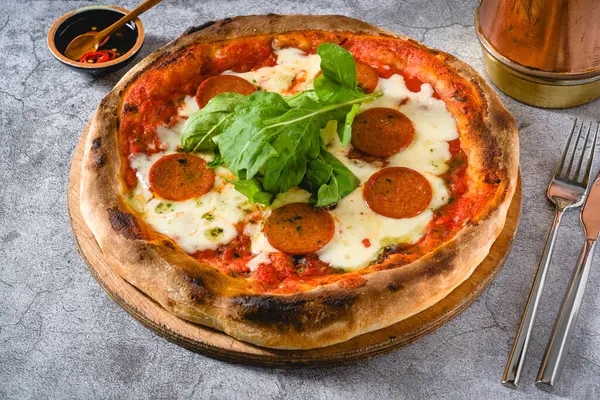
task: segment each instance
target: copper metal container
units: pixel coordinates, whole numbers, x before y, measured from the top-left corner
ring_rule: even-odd
[[[487,74],[498,88],[515,99],[534,106],[553,108],[566,108],[586,103],[600,97],[600,0],[482,0],[475,17],[476,32],[482,46],[484,64]]]

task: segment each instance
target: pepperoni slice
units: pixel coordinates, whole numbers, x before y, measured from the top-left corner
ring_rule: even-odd
[[[212,98],[221,93],[228,92],[236,92],[244,95],[248,95],[256,91],[256,87],[244,79],[234,75],[219,75],[208,78],[199,85],[196,94],[196,100],[199,107],[203,108]]]
[[[150,167],[149,177],[150,189],[159,196],[167,200],[180,201],[201,196],[210,191],[214,184],[215,174],[213,170],[208,168],[206,162],[201,158],[188,154],[172,154],[161,158]]]
[[[389,167],[381,170],[371,176],[365,185],[363,194],[363,198],[371,209],[377,213],[384,216],[397,219],[414,217],[424,211],[430,203],[432,198],[432,189],[428,180],[418,172],[408,168],[400,167]]]
[[[306,203],[291,203],[274,210],[266,221],[264,228],[264,232],[269,243],[278,250],[290,255],[300,255],[312,253],[322,248],[330,241],[333,236],[335,227],[333,219],[329,212],[321,208],[314,208]]]
[[[388,157],[399,152],[408,146],[412,141],[414,134],[414,129],[411,121],[402,113],[396,110],[389,108],[371,108],[357,115],[353,121],[351,142],[355,148],[369,155],[380,157]]]
[[[377,86],[379,81],[379,77],[377,71],[368,64],[358,60],[356,60],[356,70],[358,85],[363,91],[365,93],[371,93],[375,90]]]

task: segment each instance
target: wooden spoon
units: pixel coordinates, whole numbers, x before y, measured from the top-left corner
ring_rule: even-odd
[[[99,45],[104,38],[113,33],[130,21],[134,19],[141,14],[161,2],[163,0],[146,0],[146,1],[111,25],[99,32],[90,32],[77,36],[70,42],[65,51],[65,56],[73,60],[78,61],[85,53],[97,51]]]

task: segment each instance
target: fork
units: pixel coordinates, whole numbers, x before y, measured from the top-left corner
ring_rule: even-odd
[[[560,160],[549,185],[547,189],[547,197],[555,206],[555,214],[553,223],[544,248],[543,252],[514,343],[507,362],[502,381],[503,385],[512,388],[518,388],[522,368],[527,350],[540,298],[543,291],[545,281],[559,227],[563,214],[568,209],[581,206],[585,199],[593,161],[593,150],[586,160],[587,164],[580,178],[581,168],[583,164],[585,151],[590,141],[591,123],[588,128],[581,153],[572,178],[571,174],[576,157],[578,146],[584,130],[584,123],[582,122],[577,129],[577,119],[575,119]],[[572,153],[570,149],[576,131],[577,131],[575,143]]]

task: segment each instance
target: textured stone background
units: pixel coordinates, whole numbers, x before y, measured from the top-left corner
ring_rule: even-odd
[[[0,398],[159,398],[182,397],[220,398],[459,398],[552,398],[532,386],[542,353],[583,238],[574,212],[565,217],[529,354],[521,391],[506,390],[499,382],[552,217],[552,210],[544,198],[544,190],[573,117],[600,118],[600,101],[566,111],[547,111],[525,106],[502,95],[503,102],[519,121],[523,178],[523,216],[514,248],[501,274],[479,300],[445,327],[401,351],[350,366],[288,371],[232,365],[189,352],[152,334],[111,301],[90,275],[75,248],[67,213],[66,188],[70,159],[79,134],[100,100],[125,72],[96,79],[70,70],[55,61],[45,46],[47,30],[55,19],[68,11],[97,1],[1,0],[0,13]],[[283,13],[345,14],[412,37],[455,55],[482,72],[480,52],[472,24],[476,0],[435,0],[257,1],[193,1],[168,0],[142,17],[148,36],[138,60],[179,35],[188,26],[228,16],[274,12]],[[600,255],[596,260],[558,396],[571,398],[600,398]],[[118,4],[131,9],[140,1],[126,0]]]

